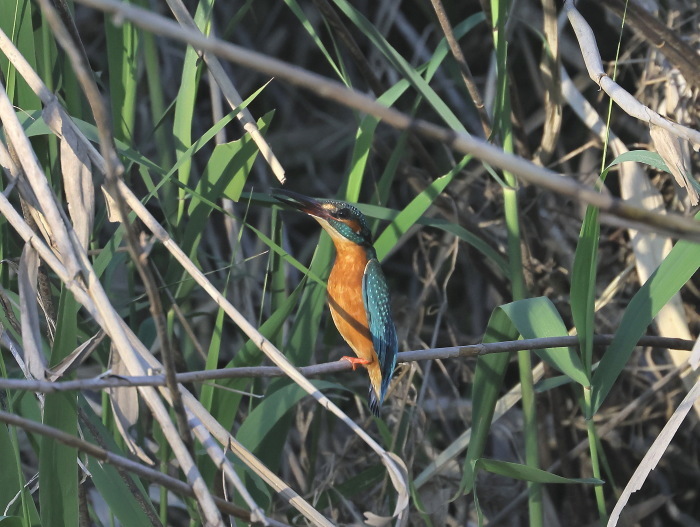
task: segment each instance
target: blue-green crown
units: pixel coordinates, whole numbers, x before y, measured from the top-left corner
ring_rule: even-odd
[[[361,245],[372,246],[372,236],[365,216],[355,207],[347,203],[335,200],[323,200],[319,199],[318,202],[328,213],[328,217],[325,218],[331,227],[348,240]],[[360,227],[359,231],[355,231],[346,221],[355,221]]]

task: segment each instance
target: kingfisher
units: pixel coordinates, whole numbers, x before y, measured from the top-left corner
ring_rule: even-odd
[[[330,236],[336,249],[336,258],[327,283],[328,303],[335,326],[357,357],[345,356],[340,359],[351,363],[354,371],[359,364],[367,369],[370,381],[369,394],[369,407],[374,416],[379,416],[379,410],[388,389],[397,361],[398,339],[390,308],[390,292],[373,245],[372,235],[365,217],[356,207],[342,201],[310,198],[285,189],[277,189],[274,195],[275,199],[314,218]]]

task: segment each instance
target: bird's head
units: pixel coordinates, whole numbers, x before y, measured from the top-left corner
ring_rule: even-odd
[[[313,199],[285,189],[276,189],[273,196],[280,202],[305,213],[313,217],[329,234],[335,243],[345,243],[350,242],[371,248],[372,242],[371,232],[364,216],[356,207],[341,201],[324,199]]]

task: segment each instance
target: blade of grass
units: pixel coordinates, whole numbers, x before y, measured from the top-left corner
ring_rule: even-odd
[[[574,259],[570,294],[572,313],[580,344],[580,351],[587,376],[591,379],[593,355],[593,336],[595,328],[595,295],[597,279],[597,268],[600,233],[599,208],[588,205],[581,229]],[[601,452],[599,448],[600,443],[593,418],[592,397],[591,388],[584,386],[582,397],[583,405],[582,412],[587,417],[586,424],[593,476],[600,478],[601,473]],[[608,106],[606,131],[601,159],[601,174],[595,186],[599,189],[604,185],[609,168],[604,166],[609,143],[609,125],[612,113],[612,99]],[[600,522],[604,524],[607,520],[607,512],[603,487],[598,487],[594,489]],[[620,31],[616,58],[619,56],[621,36]],[[616,77],[617,59],[612,77]]]
[[[7,2],[0,2],[0,28],[13,42],[21,53],[35,70],[37,65],[37,51],[35,46],[34,31],[32,20],[32,3],[28,0],[16,0]],[[40,100],[21,77],[18,77],[15,69],[8,61],[2,60],[0,64],[0,69],[5,79],[5,87],[9,97],[19,108],[26,110],[41,109]]]
[[[593,346],[592,339],[595,327],[594,318],[594,312],[599,240],[600,232],[599,209],[594,207],[587,207],[575,252],[572,271],[570,296],[572,315],[580,344],[580,353],[587,375],[591,376]]]
[[[115,137],[131,144],[133,137],[136,106],[137,82],[137,71],[140,45],[139,33],[133,24],[122,21],[119,25],[115,25],[110,17],[106,15],[104,23],[105,27],[110,99],[114,133]]]
[[[46,435],[40,439],[39,471],[40,491],[39,499],[42,526],[78,525],[78,475],[77,450],[62,444]],[[75,347],[77,340],[77,317],[79,305],[67,289],[63,289],[60,300],[58,312],[60,318],[57,325],[56,337],[51,356],[50,364],[56,364],[70,353]],[[43,423],[73,435],[78,435],[76,397],[74,393],[63,393],[46,394],[43,416]]]
[[[475,471],[482,469],[492,473],[520,480],[549,484],[582,484],[601,485],[605,482],[596,478],[567,478],[546,471],[521,464],[484,458],[475,461]]]
[[[286,277],[283,263],[283,259],[278,252],[270,251],[268,261],[268,271],[266,274],[265,287],[270,289],[270,311],[274,313],[283,305],[287,297],[286,292]],[[272,241],[281,248],[283,236],[283,225],[278,210],[273,207],[271,221],[271,231]],[[270,340],[279,348],[283,345],[283,335],[280,333],[276,338]],[[263,306],[261,304],[261,319]],[[269,276],[269,285],[267,279]]]
[[[463,473],[459,493],[468,493],[473,490],[475,483],[474,462],[482,456],[496,405],[510,357],[510,352],[492,355],[480,356],[477,360],[471,397],[473,410],[471,435],[463,467]],[[517,330],[507,315],[503,310],[496,308],[492,313],[482,339],[483,343],[497,342],[517,339]]]
[[[252,168],[254,162],[259,152],[258,147],[246,133],[241,139],[224,144],[216,145],[213,151],[194,192],[191,197],[187,211],[188,220],[180,244],[183,250],[189,255],[191,259],[196,260],[198,243],[213,209],[212,205],[223,195],[232,200],[238,201],[241,190]],[[265,132],[272,118],[272,112],[257,121],[261,132]]]
[[[379,236],[375,243],[375,248],[380,261],[384,258],[391,248],[395,247],[399,240],[418,220],[422,216],[459,172],[462,170],[471,159],[471,156],[466,156],[451,170],[443,176],[435,180],[424,190],[413,199],[392,221]]]
[[[176,101],[173,128],[173,136],[176,152],[176,159],[180,160],[192,143],[192,126],[194,121],[195,101],[203,65],[198,52],[189,46],[185,53],[185,58],[182,70],[181,82]],[[194,18],[195,23],[204,35],[208,35],[213,4],[213,0],[203,0],[198,3]],[[185,209],[185,192],[180,188],[177,198],[171,201],[166,198],[164,205],[168,217],[172,219],[175,225],[179,225]],[[192,167],[191,160],[187,157],[178,168],[178,180],[187,187]],[[172,216],[172,207],[168,207],[168,202],[177,203],[177,213],[175,217]]]
[[[598,367],[593,375],[592,388],[591,409],[594,413],[598,411],[622,370],[625,366],[639,338],[645,331],[663,305],[694,275],[700,265],[700,244],[686,241],[679,241],[658,268],[634,296],[626,308],[615,337],[603,356]],[[700,221],[700,213],[694,217]]]
[[[513,322],[521,336],[526,339],[545,337],[566,336],[568,332],[564,323],[551,300],[545,297],[536,297],[507,304],[500,307]],[[590,379],[587,375],[579,356],[570,348],[549,348],[540,350],[536,350],[536,354],[553,367],[557,369],[574,381],[584,386],[590,385]]]
[[[277,425],[299,401],[309,394],[297,385],[286,380],[283,380],[286,384],[275,391],[267,395],[245,420],[238,430],[236,437],[247,449],[260,457],[272,471],[278,471],[284,442],[287,441],[287,435],[278,433]],[[340,384],[321,380],[313,380],[312,382],[319,390],[348,390]]]
[[[574,257],[571,282],[571,303],[572,315],[580,343],[580,352],[587,374],[591,375],[593,355],[592,340],[595,328],[594,319],[594,312],[599,240],[600,236],[599,208],[588,206],[586,211]],[[599,180],[598,185],[603,185],[611,168],[621,163],[630,161],[645,163],[658,169],[668,171],[666,165],[658,154],[645,151],[633,151],[623,153],[602,170]],[[590,418],[590,414],[586,411],[586,415]]]
[[[514,153],[511,120],[510,86],[507,67],[508,49],[506,30],[506,21],[510,13],[510,0],[491,0],[491,9],[494,43],[496,58],[497,91],[494,106],[494,133],[500,133],[503,148],[506,153]],[[504,210],[507,233],[507,247],[512,296],[515,301],[526,298],[527,294],[523,272],[519,215],[519,207],[517,199],[517,180],[512,173],[504,171],[503,178],[507,186],[503,188]],[[518,356],[518,365],[522,390],[522,403],[525,443],[525,463],[532,468],[539,468],[539,443],[531,358],[529,352],[519,351]],[[543,526],[543,516],[541,488],[538,483],[528,482],[528,504],[530,525],[534,527]]]
[[[482,458],[474,462],[474,471],[483,470],[500,475],[529,482],[536,482],[540,484],[589,484],[598,486],[604,484],[602,480],[595,478],[566,478],[547,472],[543,470],[520,464]],[[479,527],[483,525],[483,518],[479,504],[477,493],[475,488],[474,497],[474,502],[477,514]]]
[[[251,381],[246,379],[241,380],[233,379],[219,381],[203,385],[201,398],[202,402],[216,419],[226,428],[230,428],[233,424],[242,394],[233,392],[227,389],[244,390],[250,385]],[[298,303],[305,286],[303,281],[269,318],[259,327],[259,331],[267,338],[274,339],[280,334],[283,326]],[[225,367],[233,367],[252,366],[260,364],[263,357],[254,342],[248,341],[243,347]],[[206,367],[211,370],[218,366],[221,326],[224,319],[219,313],[210,345]],[[224,389],[217,390],[216,385],[222,385]]]
[[[17,515],[23,519],[25,524],[30,525],[37,523],[39,519],[34,503],[22,472],[22,464],[21,457],[16,429],[1,424],[0,429],[0,465],[6,469],[0,472],[0,504],[4,505],[3,509],[9,514]],[[15,500],[13,505],[9,506],[10,502],[20,493],[20,499]]]
[[[510,353],[480,356],[477,361],[472,394],[473,407],[472,430],[464,466],[464,471],[460,488],[465,493],[473,490],[475,481],[474,462],[482,456],[506,369],[508,365]],[[496,308],[491,315],[482,342],[497,342],[516,339],[520,336],[527,339],[543,337],[560,336],[566,334],[565,327],[550,301],[541,297],[516,301]],[[537,350],[546,361],[556,361],[555,367],[572,375],[580,382],[585,382],[582,367],[571,350],[564,354],[553,350]]]
[[[335,72],[339,79],[349,87],[350,86],[348,78],[341,70],[334,60],[310,21],[296,0],[284,0],[285,3],[300,22],[305,30],[309,35],[328,63]]]
[[[157,151],[160,157],[158,161],[164,166],[172,165],[172,154],[174,150],[172,139],[165,126],[160,126],[169,110],[165,103],[163,90],[161,64],[155,37],[151,32],[141,32],[142,51],[148,89],[149,109],[153,124],[153,136],[157,147]]]
[[[310,363],[311,356],[315,349],[317,340],[321,327],[321,320],[325,307],[327,293],[325,283],[320,284],[315,282],[307,284],[299,304],[299,308],[288,337],[285,349],[285,354],[294,365],[305,365]],[[331,240],[324,232],[321,236],[309,269],[321,278],[327,277],[331,267],[334,255],[334,251]]]
[[[148,493],[139,479],[123,471],[118,470],[114,465],[107,463],[90,463],[90,469],[91,477],[98,491],[109,507],[110,511],[123,525],[140,526],[153,525],[149,518],[154,518],[157,514],[149,498]],[[81,411],[81,428],[85,440],[98,444],[107,450],[118,455],[125,456],[124,452],[120,449],[109,430],[104,426],[87,402],[81,395],[79,404]]]

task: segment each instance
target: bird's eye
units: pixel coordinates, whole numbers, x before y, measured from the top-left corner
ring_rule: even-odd
[[[335,217],[339,219],[346,219],[350,218],[350,211],[345,208],[341,208],[343,209],[339,209],[335,214]]]

